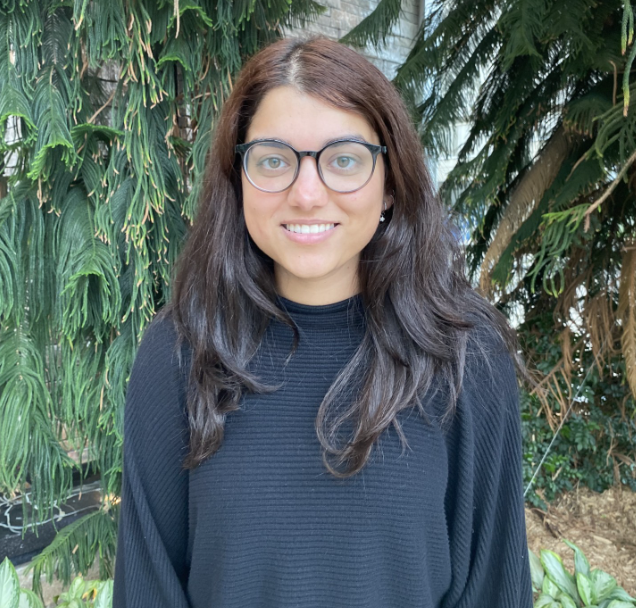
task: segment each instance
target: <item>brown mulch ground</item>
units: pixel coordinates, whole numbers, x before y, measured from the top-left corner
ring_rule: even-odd
[[[632,596],[636,596],[636,493],[621,488],[612,488],[600,494],[586,488],[582,488],[564,495],[551,504],[547,512],[526,507],[526,519],[529,547],[538,556],[541,549],[550,549],[562,557],[565,567],[572,573],[574,569],[573,552],[561,539],[566,539],[577,545],[585,554],[593,568],[600,568],[616,578],[619,584]]]

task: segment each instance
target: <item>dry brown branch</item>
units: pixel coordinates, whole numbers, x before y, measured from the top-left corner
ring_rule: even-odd
[[[557,374],[561,369],[563,365],[563,359],[561,359],[550,371],[534,388],[531,393],[537,396],[541,407],[540,408],[539,412],[543,411],[550,428],[554,431],[558,425],[553,411],[550,405],[550,395],[554,395],[553,385],[556,381],[555,378]]]
[[[560,422],[562,421],[569,404],[569,400],[563,393],[557,377],[555,376],[554,380],[549,384],[549,388],[552,395],[556,401],[559,405],[559,410],[556,414]],[[560,372],[561,377],[563,377],[563,369],[561,369]],[[552,431],[554,429],[551,424]]]
[[[625,360],[626,378],[632,393],[636,399],[636,249],[628,248],[624,250],[622,261],[617,315],[622,321],[623,330],[621,338],[622,350]]]
[[[554,317],[557,322],[561,324],[565,323],[572,318],[571,308],[577,308],[578,289],[580,285],[585,285],[585,292],[588,293],[588,287],[592,274],[592,269],[587,260],[587,254],[583,248],[574,248],[569,259],[564,272],[564,289],[559,296],[555,305],[554,313]]]
[[[570,362],[570,371],[566,372],[566,360],[563,355],[559,360],[543,378],[535,383],[530,393],[538,398],[540,406],[539,412],[543,411],[550,427],[554,431],[558,425],[557,416],[550,405],[551,397],[559,403],[560,411],[564,414],[572,400],[572,390],[571,375],[572,363]],[[576,343],[570,344],[569,351],[572,360],[579,349],[583,350],[585,346],[583,338],[580,338]],[[563,392],[560,387],[560,379],[562,379],[567,389],[568,393],[567,398],[563,395]]]
[[[602,373],[606,360],[606,354],[611,355],[615,353],[613,336],[616,329],[616,322],[611,299],[606,290],[603,290],[584,302],[583,317],[590,339],[592,350],[599,373]]]
[[[571,377],[572,367],[571,330],[567,325],[559,335],[559,340],[561,344],[561,348],[563,360],[562,372],[568,384]]]
[[[176,20],[176,28],[175,39],[178,38],[180,27],[180,13],[179,0],[175,0],[174,5],[174,17]]]
[[[493,239],[485,255],[480,276],[480,287],[485,296],[491,292],[491,274],[493,269],[518,229],[529,216],[546,191],[555,179],[559,169],[569,153],[571,148],[571,140],[563,127],[559,127],[552,136],[541,152],[537,160],[524,175],[512,193],[508,204],[499,223]]]
[[[117,88],[115,87],[107,101],[92,115],[87,122],[90,124],[94,123],[93,122],[102,111],[111,103],[114,98]]]

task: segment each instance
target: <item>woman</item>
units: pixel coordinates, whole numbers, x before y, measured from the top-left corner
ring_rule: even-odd
[[[357,53],[325,39],[277,41],[245,65],[217,125],[198,215],[180,260],[172,300],[146,332],[131,375],[125,415],[124,478],[114,600],[115,608],[355,607],[386,608],[528,608],[531,603],[521,483],[519,412],[514,364],[514,336],[501,315],[474,293],[465,279],[457,242],[433,193],[418,139],[398,94],[384,76]]]

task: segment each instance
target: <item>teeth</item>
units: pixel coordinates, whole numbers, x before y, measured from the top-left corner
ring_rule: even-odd
[[[286,229],[292,232],[304,234],[311,234],[324,232],[334,228],[336,224],[332,224],[310,225],[305,225],[291,224],[285,225]]]

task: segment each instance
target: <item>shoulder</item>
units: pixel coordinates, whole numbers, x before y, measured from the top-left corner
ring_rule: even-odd
[[[144,331],[140,345],[139,352],[151,350],[153,348],[158,348],[162,349],[168,347],[174,348],[177,338],[177,334],[171,311],[162,309],[158,312]]]
[[[466,345],[464,369],[464,374],[467,379],[483,383],[499,379],[503,375],[509,379],[516,378],[514,353],[503,335],[495,326],[489,323],[482,322],[475,324],[466,337]]]
[[[518,383],[514,356],[503,336],[491,325],[483,323],[474,327],[467,336],[465,361],[459,407],[470,410],[471,416],[476,423],[483,421],[496,426],[503,424],[509,415],[518,416]]]
[[[169,309],[162,309],[153,319],[143,333],[135,359],[135,367],[144,369],[150,367],[157,370],[166,371],[170,369],[175,370],[179,369],[188,358],[188,350],[183,341],[179,336],[172,313]]]
[[[187,414],[185,385],[177,352],[177,333],[172,318],[163,313],[154,318],[144,332],[136,355],[127,389],[124,413],[124,437],[125,459],[136,461],[139,466],[150,467],[157,466],[166,453],[178,453],[187,443]]]
[[[465,467],[472,471],[479,470],[486,474],[499,463],[506,446],[519,441],[521,419],[519,410],[518,387],[514,361],[504,339],[492,327],[475,327],[467,337],[466,351],[462,382],[452,414],[446,420],[446,436],[449,461],[456,474]],[[517,458],[517,452],[508,450],[510,454]]]
[[[135,356],[131,378],[141,375],[157,375],[159,371],[164,373],[173,366],[176,340],[176,332],[171,317],[165,315],[155,317],[144,331]]]
[[[127,402],[134,402],[139,409],[155,408],[164,401],[181,402],[184,390],[185,350],[179,346],[177,331],[171,313],[160,312],[152,321],[144,332],[135,357],[127,390]]]

